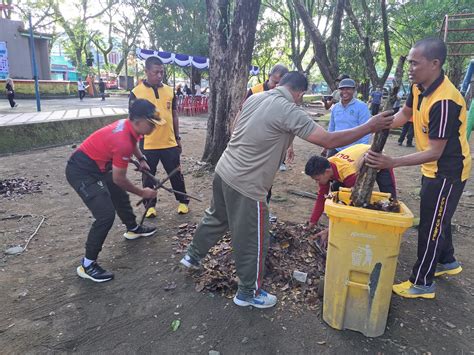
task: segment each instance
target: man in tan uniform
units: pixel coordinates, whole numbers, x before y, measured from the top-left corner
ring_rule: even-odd
[[[240,306],[253,306],[259,308],[267,308],[276,305],[276,297],[264,291],[261,287],[264,271],[264,264],[269,242],[267,194],[286,151],[296,136],[314,144],[329,148],[347,145],[367,134],[390,126],[393,117],[387,117],[382,114],[375,116],[365,124],[350,130],[329,133],[315,123],[305,111],[298,107],[301,103],[308,84],[306,77],[298,72],[290,72],[283,77],[278,88],[248,98],[245,102],[228,146],[217,164],[213,185],[213,198],[210,206],[197,229],[191,244],[181,263],[188,268],[199,268],[201,260],[209,250],[230,228],[239,282],[239,288],[233,302]]]

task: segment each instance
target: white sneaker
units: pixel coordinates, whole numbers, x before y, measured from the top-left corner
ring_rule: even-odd
[[[199,260],[197,260],[186,253],[184,257],[180,260],[180,263],[189,269],[199,270],[201,266],[201,264]]]
[[[287,168],[285,163],[282,163],[279,168],[280,171],[282,172],[287,171]]]
[[[248,306],[252,306],[258,308],[270,308],[276,305],[277,301],[277,297],[268,293],[261,289],[257,291],[258,295],[251,297],[247,297],[243,295],[239,292],[234,296],[233,301],[236,305],[244,307]]]
[[[277,216],[271,213],[269,213],[269,222],[272,223],[276,223],[278,219]]]

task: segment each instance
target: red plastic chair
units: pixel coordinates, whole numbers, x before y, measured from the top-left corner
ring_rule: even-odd
[[[183,112],[184,100],[184,96],[182,95],[178,96],[177,97],[177,109],[178,113],[182,113]]]
[[[203,101],[201,96],[195,96],[194,99],[193,103],[194,111],[197,114],[199,114],[203,112]]]
[[[186,96],[183,103],[183,110],[184,114],[189,116],[193,116],[194,110],[192,97],[190,96]]]

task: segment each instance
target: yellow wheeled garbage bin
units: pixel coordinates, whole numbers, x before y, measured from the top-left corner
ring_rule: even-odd
[[[325,211],[329,218],[329,235],[324,288],[323,319],[332,327],[336,329],[349,329],[358,331],[369,337],[374,337],[382,335],[385,329],[402,234],[408,228],[412,226],[414,216],[404,203],[400,203],[401,209],[399,213],[379,211],[349,206],[351,189],[341,189],[334,200],[326,200]],[[390,194],[374,192],[372,196],[372,202],[389,199]],[[339,203],[334,201],[343,201]]]

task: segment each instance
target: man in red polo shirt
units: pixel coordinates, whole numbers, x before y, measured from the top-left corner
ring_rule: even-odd
[[[142,188],[134,185],[126,176],[127,168],[132,154],[140,161],[141,169],[150,169],[137,144],[142,135],[149,134],[162,122],[156,118],[156,111],[154,105],[145,100],[136,100],[131,106],[129,112],[129,119],[122,119],[100,129],[89,136],[71,156],[66,166],[66,177],[69,183],[79,195],[91,212],[95,219],[90,229],[87,239],[85,256],[77,269],[77,273],[80,277],[97,282],[105,282],[113,279],[114,275],[100,267],[97,262],[97,258],[107,235],[113,224],[116,212],[127,229],[124,238],[131,240],[154,234],[157,229],[137,225],[135,216],[132,209],[127,191],[146,199],[156,198],[156,191],[150,188]]]

